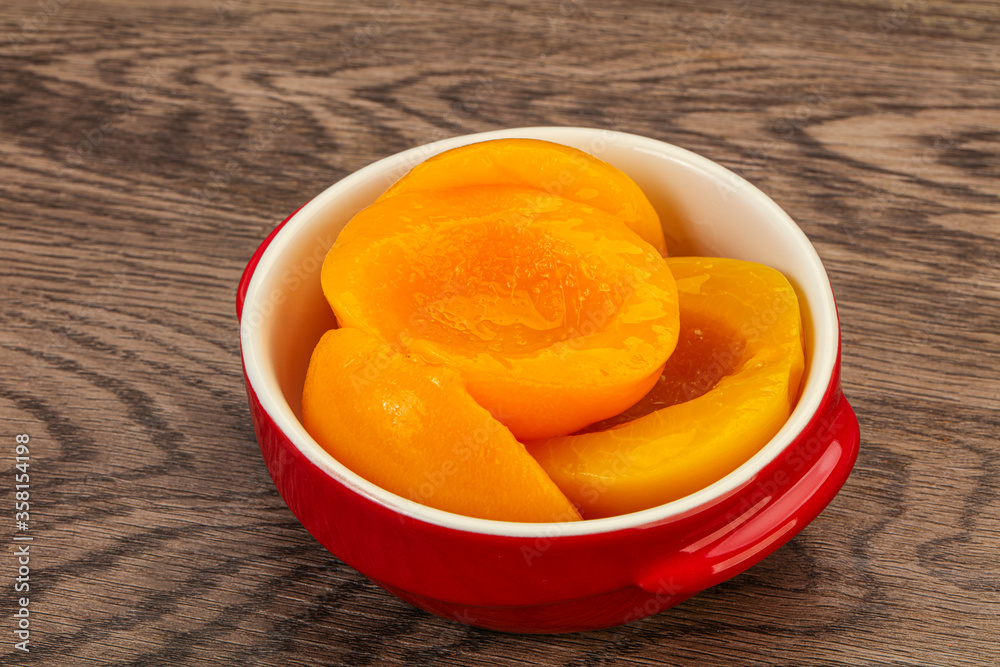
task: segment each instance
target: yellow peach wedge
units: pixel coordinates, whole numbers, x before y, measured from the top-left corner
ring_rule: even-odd
[[[408,192],[441,190],[482,185],[504,185],[535,188],[544,192],[598,208],[617,218],[664,256],[667,250],[659,217],[640,187],[619,169],[585,152],[572,147],[536,139],[512,138],[475,143],[446,151],[430,158],[415,167],[387,190],[379,199],[384,199]]]
[[[577,511],[512,434],[469,396],[457,371],[427,364],[397,351],[393,346],[358,329],[336,329],[328,331],[316,346],[309,365],[303,393],[303,424],[312,437],[331,455],[355,473],[386,490],[419,503],[465,516],[508,521],[541,522],[579,520]]]
[[[785,423],[797,399],[804,365],[801,316],[795,292],[780,272],[762,265],[731,259],[682,257],[667,259],[678,288],[681,330],[680,340],[657,385],[635,406],[611,419],[588,427],[584,432],[527,443],[528,449],[586,518],[598,518],[634,512],[678,499],[708,486],[737,468],[763,447]]]

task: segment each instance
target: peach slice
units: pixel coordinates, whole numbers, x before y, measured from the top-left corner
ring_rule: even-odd
[[[509,521],[538,522],[579,520],[578,512],[507,429],[471,398],[456,370],[433,366],[396,352],[390,345],[358,329],[335,329],[327,332],[316,346],[309,365],[303,393],[303,423],[307,431],[329,453],[354,472],[386,490],[419,503],[466,516]]]
[[[781,273],[764,265],[731,259],[682,257],[667,259],[678,288],[682,332],[675,354],[670,358],[656,387],[626,413],[588,428],[586,432],[527,443],[528,449],[586,518],[599,518],[637,511],[675,500],[712,484],[744,463],[776,434],[788,418],[797,398],[804,366],[801,315],[794,290]]]
[[[620,412],[640,399],[658,380],[662,366],[674,348],[678,336],[677,292],[669,267],[656,250],[608,212],[535,189],[509,186],[477,186],[430,192],[406,192],[380,200],[355,216],[343,231],[324,261],[321,286],[342,327],[355,327],[389,341],[431,363],[450,366],[460,372],[471,395],[522,440],[568,433]]]
[[[608,212],[634,231],[662,255],[666,255],[666,245],[659,217],[644,193],[632,179],[615,167],[585,152],[572,147],[541,140],[516,138],[486,141],[459,147],[433,156],[415,167],[387,190],[379,199],[386,199],[406,192],[439,190],[482,185],[506,185],[534,188]]]

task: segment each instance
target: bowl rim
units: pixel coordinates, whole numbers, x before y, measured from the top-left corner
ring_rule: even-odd
[[[824,293],[825,303],[809,303],[810,314],[817,325],[809,378],[790,417],[776,435],[753,456],[723,478],[687,496],[662,505],[627,514],[585,521],[540,523],[512,522],[469,517],[430,507],[386,491],[347,468],[319,446],[305,430],[270,374],[259,350],[260,321],[255,326],[242,316],[240,323],[241,358],[247,382],[260,405],[282,434],[301,454],[333,480],[379,504],[408,517],[447,528],[473,533],[522,538],[540,538],[607,533],[647,526],[689,514],[703,506],[724,497],[751,482],[807,429],[831,389],[839,356],[839,319],[829,278],[813,245],[791,217],[763,192],[732,171],[707,158],[670,143],[635,134],[597,128],[563,126],[534,126],[489,131],[456,136],[413,147],[376,161],[335,182],[289,217],[270,239],[248,277],[243,313],[251,312],[263,292],[264,280],[292,239],[338,197],[375,179],[386,180],[386,187],[414,165],[439,152],[462,145],[501,138],[539,138],[566,144],[561,139],[602,141],[670,158],[719,182],[728,192],[739,192],[782,224],[800,247]],[[819,335],[828,326],[834,335]]]

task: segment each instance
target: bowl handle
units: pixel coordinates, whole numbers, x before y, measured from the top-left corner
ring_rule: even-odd
[[[636,578],[637,585],[649,593],[665,596],[690,596],[736,575],[757,563],[789,540],[822,511],[844,484],[856,460],[860,439],[858,420],[846,398],[841,393],[839,399],[818,423],[816,429],[803,444],[786,452],[780,465],[765,479],[758,478],[756,485],[761,492],[758,511],[752,508],[728,514],[719,529],[655,564]],[[800,448],[809,449],[812,442],[818,442],[818,454],[804,472],[794,472],[795,463],[802,466]]]
[[[242,274],[237,288],[236,301],[236,313],[238,321],[241,320],[247,290],[254,272],[263,254],[276,235],[284,226],[303,207],[299,207],[298,209],[286,218],[272,230],[264,240],[258,247],[248,262]]]

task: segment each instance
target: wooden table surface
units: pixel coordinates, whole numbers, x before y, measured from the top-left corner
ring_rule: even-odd
[[[1000,8],[994,0],[829,0],[823,3],[765,0],[463,3],[381,0],[366,8],[348,2],[4,0],[0,13],[0,269],[3,281],[0,344],[0,663],[7,665],[723,665],[998,665],[1000,625],[1000,101]],[[233,292],[245,262],[275,223],[330,184],[378,158],[436,139],[476,131],[528,125],[582,125],[632,132],[679,144],[730,167],[763,189],[797,220],[822,255],[838,297],[843,331],[843,382],[862,424],[862,450],[854,473],[832,505],[800,535],[753,569],[658,616],[607,631],[558,636],[507,635],[452,625],[392,598],[324,550],[294,519],[268,478],[250,425],[240,370]],[[15,536],[30,536],[30,653],[15,648],[18,601]],[[30,523],[27,532],[15,529],[15,434],[30,435]]]

